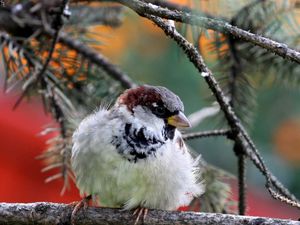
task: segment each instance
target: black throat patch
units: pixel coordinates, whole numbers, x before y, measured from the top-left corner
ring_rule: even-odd
[[[164,135],[165,140],[169,140],[167,139],[173,140],[175,134],[175,130],[176,128],[174,126],[167,124],[164,126],[163,132],[162,130],[163,137]]]
[[[124,127],[122,128],[121,133],[124,135],[114,136],[111,142],[116,148],[119,154],[120,154],[129,161],[135,163],[139,160],[143,160],[152,157],[156,157],[157,151],[165,142],[166,140],[170,139],[169,136],[172,136],[168,130],[168,132],[164,131],[163,136],[165,140],[162,140],[153,133],[148,130],[143,126],[138,128],[133,126],[134,125],[130,123],[126,123]]]

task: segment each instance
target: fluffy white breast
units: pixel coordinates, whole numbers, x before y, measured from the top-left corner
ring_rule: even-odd
[[[180,137],[180,133],[176,130],[174,140],[168,140],[160,148],[155,156],[139,160],[135,163],[128,160],[120,154],[112,143],[112,136],[120,135],[121,129],[128,120],[132,122],[132,118],[122,112],[113,114],[111,111],[103,110],[99,111],[83,120],[79,126],[73,137],[72,164],[77,180],[77,185],[82,193],[93,194],[98,194],[100,201],[100,205],[111,207],[123,207],[126,209],[131,209],[139,206],[149,208],[155,208],[172,210],[180,206],[189,204],[193,197],[202,194],[204,187],[199,181],[199,176],[197,161],[193,159],[188,151],[175,143]],[[148,129],[155,130],[161,127],[160,125],[150,120],[146,120]],[[134,121],[138,123],[142,121]]]

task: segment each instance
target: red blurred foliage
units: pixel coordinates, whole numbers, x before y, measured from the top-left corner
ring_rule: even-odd
[[[51,118],[44,113],[41,105],[38,101],[33,99],[28,103],[23,102],[16,110],[12,110],[13,105],[16,101],[16,97],[1,94],[0,97],[0,144],[0,158],[1,162],[0,171],[0,177],[1,181],[0,190],[0,201],[11,202],[32,202],[36,201],[71,202],[80,199],[77,189],[73,187],[62,196],[60,196],[60,190],[62,187],[62,181],[58,180],[45,184],[44,180],[50,174],[41,173],[41,169],[45,166],[43,161],[35,159],[46,147],[46,143],[48,136],[41,136],[37,135],[43,130],[43,127],[51,122]]]
[[[299,210],[293,207],[272,198],[266,188],[263,187],[259,188],[249,185],[248,184],[247,191],[247,206],[246,215],[266,217],[269,217],[285,219],[291,219],[296,220],[300,217]],[[233,199],[238,199],[237,188],[237,182],[232,182]]]
[[[29,202],[44,201],[69,203],[80,199],[77,188],[72,184],[71,191],[67,191],[62,197],[60,193],[62,186],[62,180],[57,180],[47,184],[43,182],[50,174],[41,173],[41,169],[45,166],[43,161],[35,160],[36,156],[40,155],[46,147],[46,142],[49,136],[38,136],[45,126],[52,122],[51,117],[45,114],[39,101],[33,99],[28,103],[23,102],[17,109],[13,111],[12,107],[16,100],[16,97],[0,94],[0,147],[1,145],[0,154],[0,177],[1,181],[0,190],[0,201],[5,202]],[[272,199],[265,190],[263,191],[250,188],[248,195],[248,215],[265,216],[281,218],[288,218],[297,219],[300,213],[295,209]],[[234,190],[234,195],[236,199],[236,190]],[[187,210],[183,206],[180,210]]]

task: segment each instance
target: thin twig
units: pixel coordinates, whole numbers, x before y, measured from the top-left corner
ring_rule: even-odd
[[[35,80],[27,86],[26,87],[21,95],[17,100],[13,107],[13,109],[16,109],[21,102],[23,98],[27,95],[29,91],[32,87],[35,82],[36,84],[40,82],[43,76],[43,75],[46,71],[50,62],[51,62],[52,56],[54,52],[56,44],[58,40],[59,33],[61,29],[63,24],[62,22],[62,18],[63,12],[68,2],[68,0],[63,0],[59,11],[54,20],[54,25],[56,29],[55,30],[48,55],[41,69],[36,76]]]
[[[55,46],[57,42],[58,36],[58,30],[57,30],[54,36],[53,40],[51,44],[50,51],[49,49],[48,55],[44,64],[43,65],[43,66],[36,76],[36,78],[25,88],[20,96],[15,103],[13,107],[13,109],[16,109],[22,101],[25,96],[27,96],[27,95],[29,91],[32,87],[34,83],[39,83],[42,78],[43,75],[47,69],[50,62],[52,58],[52,56],[54,52]],[[32,76],[34,76],[33,74]]]
[[[238,180],[239,198],[239,202],[238,206],[239,210],[239,215],[245,215],[246,213],[247,200],[246,193],[247,188],[246,187],[246,158],[244,154],[240,154],[239,156],[238,154]]]
[[[235,142],[234,145],[233,149],[237,157],[238,163],[238,185],[239,199],[238,203],[239,215],[245,215],[246,209],[246,157],[244,152],[243,151],[243,146],[242,146],[237,142]]]
[[[232,61],[232,65],[230,66],[229,81],[228,86],[229,88],[230,104],[233,109],[237,108],[237,104],[236,100],[238,96],[237,90],[238,78],[242,76],[242,64],[240,58],[238,57],[236,44],[238,40],[233,37],[235,36],[229,35],[228,40],[228,44],[230,57]],[[239,144],[235,142],[233,149],[237,157],[238,163],[238,189],[239,195],[238,193],[239,198],[238,203],[239,215],[245,215],[246,209],[246,202],[247,198],[246,187],[246,157],[243,151],[243,147]],[[256,5],[262,2],[261,0],[257,0],[252,2],[251,2],[238,11],[238,13],[231,19],[230,24],[234,26],[236,25],[236,22],[241,12],[248,12],[247,15],[249,14],[249,10]]]
[[[236,39],[231,35],[229,35],[228,40],[229,53],[231,58],[233,62],[230,68],[230,72],[228,75],[229,82],[228,85],[229,90],[228,90],[230,98],[230,106],[234,109],[236,109],[236,99],[238,94],[237,91],[237,84],[239,76],[241,76],[242,68],[240,59],[238,56],[236,48]],[[243,151],[243,147],[236,142],[235,141],[233,148],[237,158],[238,178],[238,211],[239,215],[245,215],[246,207],[246,173],[245,175],[246,167],[246,158]],[[235,18],[230,21],[233,26],[235,23]]]
[[[37,80],[39,80],[43,75],[47,69],[48,66],[52,58],[52,56],[54,52],[57,41],[58,41],[59,33],[63,25],[62,18],[63,13],[65,8],[68,3],[68,0],[63,0],[61,4],[60,9],[54,20],[55,32],[53,36],[53,38],[47,58],[41,70],[37,76]]]
[[[228,129],[225,129],[221,130],[217,130],[209,131],[197,132],[185,134],[183,135],[183,139],[185,140],[189,140],[199,138],[207,137],[222,136],[227,136],[230,132],[230,130]]]

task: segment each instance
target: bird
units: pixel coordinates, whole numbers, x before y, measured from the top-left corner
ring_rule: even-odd
[[[167,88],[159,86],[141,85],[124,91],[117,99],[112,108],[102,107],[81,121],[72,138],[73,144],[71,158],[71,163],[76,179],[76,184],[82,194],[99,197],[101,206],[121,208],[125,210],[134,210],[138,213],[137,220],[142,213],[146,214],[148,209],[175,210],[181,206],[187,206],[193,198],[202,195],[205,189],[201,176],[201,169],[199,165],[199,157],[193,157],[184,143],[180,129],[190,127],[190,123],[184,113],[184,106],[179,97]]]

